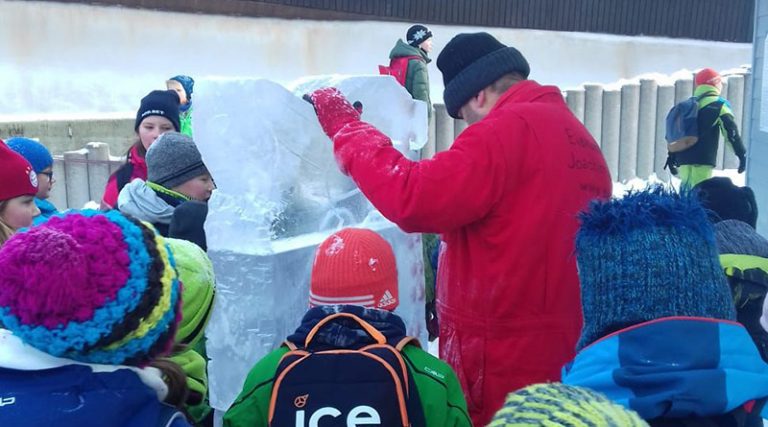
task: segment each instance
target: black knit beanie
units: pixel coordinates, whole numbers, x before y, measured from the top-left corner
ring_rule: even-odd
[[[530,66],[522,54],[515,48],[504,45],[491,35],[484,32],[479,33],[465,33],[455,36],[445,47],[437,58],[437,66],[442,73],[445,88],[444,93],[444,101],[449,115],[454,118],[458,118],[459,109],[470,99],[479,92],[506,74],[516,72],[527,78],[530,73]]]
[[[714,177],[701,182],[694,187],[703,206],[707,209],[711,211],[710,218],[715,223],[720,221],[732,219],[738,220],[748,224],[754,229],[756,225],[758,213],[755,196],[751,188],[736,186],[728,177]]]
[[[175,91],[165,90],[156,90],[151,92],[142,99],[136,117],[134,130],[137,131],[141,123],[146,117],[153,116],[159,116],[167,118],[173,125],[177,133],[180,129],[180,121],[179,114],[180,100],[178,95]]]
[[[409,28],[406,34],[406,42],[410,45],[414,47],[418,47],[422,43],[433,36],[432,32],[424,25],[416,24]]]

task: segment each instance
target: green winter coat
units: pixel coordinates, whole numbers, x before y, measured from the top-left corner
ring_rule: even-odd
[[[192,106],[188,110],[180,113],[180,133],[188,136],[193,139],[192,124]]]
[[[447,364],[414,345],[407,345],[403,350],[402,354],[413,375],[427,422],[427,427],[471,426],[464,397],[457,379],[454,373]],[[267,427],[268,421],[270,400],[275,373],[282,356],[290,350],[284,346],[267,355],[254,366],[247,377],[242,391],[224,416],[224,427]]]
[[[406,74],[405,87],[414,99],[423,101],[427,104],[429,117],[431,118],[431,114],[432,106],[430,98],[429,83],[429,78],[427,65],[431,60],[426,52],[419,48],[410,45],[399,39],[389,54],[390,59],[407,56],[420,56],[424,60],[413,59],[409,60]]]

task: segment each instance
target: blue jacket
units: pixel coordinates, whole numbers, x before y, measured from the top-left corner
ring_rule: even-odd
[[[768,365],[762,359],[752,339],[741,324],[723,320],[683,317],[670,317],[639,324],[607,336],[585,348],[564,368],[562,381],[566,384],[587,387],[605,394],[611,399],[635,411],[645,420],[711,417],[725,414],[743,407],[749,413],[754,402],[764,400],[768,395]],[[765,409],[762,416],[768,415]]]
[[[121,366],[92,365],[80,364],[70,360],[53,357],[23,343],[8,331],[0,329],[0,426],[46,427],[50,426],[65,427],[111,426],[118,427],[189,427],[187,421],[176,409],[162,403],[159,398],[167,390],[158,371],[152,368],[140,369]]]
[[[40,215],[36,216],[33,220],[33,225],[38,225],[48,220],[52,216],[58,212],[58,210],[52,203],[47,200],[36,198],[35,197],[34,201],[40,211]]]

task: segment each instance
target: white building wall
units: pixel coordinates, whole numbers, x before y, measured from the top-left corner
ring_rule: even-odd
[[[387,63],[389,51],[396,39],[403,36],[409,25],[405,23],[308,21],[187,14],[74,4],[0,0],[0,115],[52,113],[135,111],[140,98],[150,90],[163,87],[166,78],[176,74],[243,76],[260,76],[287,82],[305,75],[336,73],[351,74],[377,73],[377,65]],[[435,57],[451,37],[460,32],[489,31],[504,42],[519,48],[531,63],[533,80],[568,88],[587,82],[610,82],[651,72],[669,74],[682,69],[694,69],[707,66],[721,70],[751,63],[751,45],[642,37],[631,37],[545,31],[445,26],[433,26]],[[433,100],[441,101],[442,80],[434,62],[430,66]]]

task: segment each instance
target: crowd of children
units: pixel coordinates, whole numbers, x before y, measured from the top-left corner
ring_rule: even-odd
[[[336,231],[318,246],[312,265],[306,313],[286,341],[252,366],[238,397],[222,415],[224,427],[366,425],[443,427],[476,425],[480,407],[492,426],[761,426],[768,399],[768,241],[756,232],[757,204],[751,188],[735,186],[728,178],[709,178],[678,191],[658,186],[608,200],[597,197],[581,212],[574,242],[578,277],[583,324],[570,361],[563,366],[560,381],[507,387],[503,405],[471,385],[501,372],[496,365],[449,364],[428,353],[415,338],[407,336],[404,321],[394,312],[400,302],[397,265],[391,245],[373,230],[349,228]],[[47,200],[54,183],[52,154],[39,141],[18,137],[0,143],[0,426],[212,426],[216,415],[209,405],[205,330],[216,300],[214,269],[208,257],[204,227],[208,200],[217,187],[191,135],[190,113],[194,81],[185,75],[167,80],[168,91],[153,91],[141,100],[135,123],[136,137],[124,164],[109,178],[100,210],[59,211]],[[310,96],[330,137],[346,126],[337,116],[327,117],[328,102],[354,119],[355,114],[336,93],[319,91]],[[410,44],[428,52],[431,33],[425,27],[408,34]],[[492,45],[508,61],[528,67],[523,57]],[[466,349],[447,349],[452,359],[472,356]],[[546,357],[536,352],[518,360]],[[360,260],[377,259],[375,265]]]

